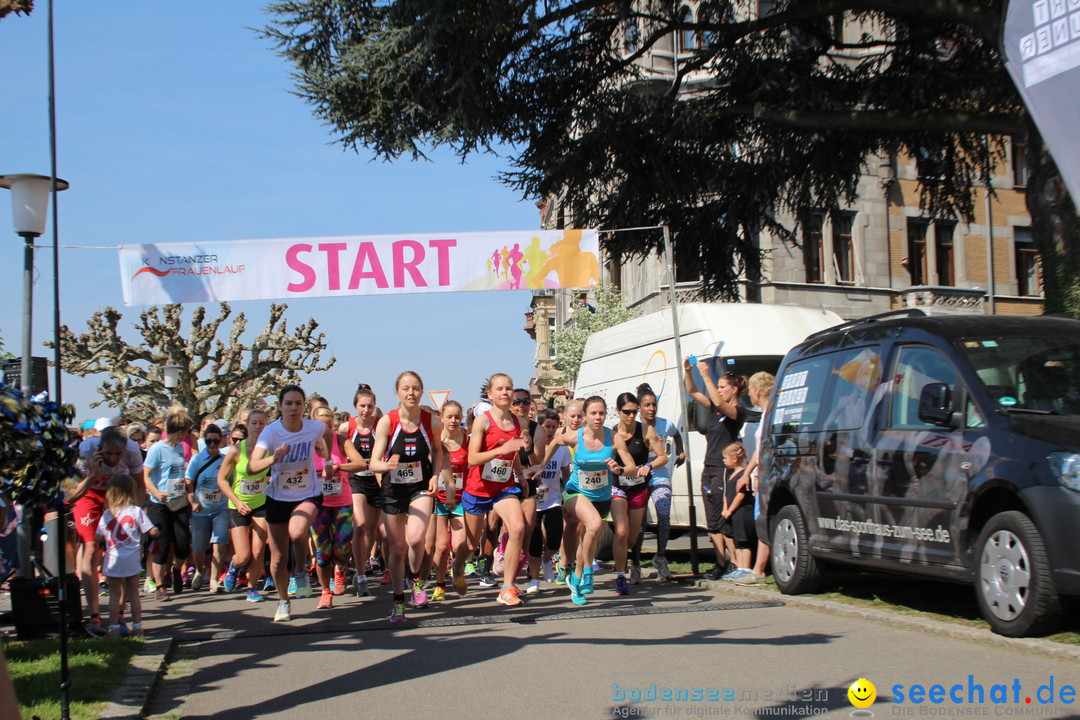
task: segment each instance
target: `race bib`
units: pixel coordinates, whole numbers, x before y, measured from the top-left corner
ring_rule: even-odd
[[[307,470],[281,475],[281,484],[284,489],[295,491],[303,491],[311,488],[311,479]]]
[[[621,479],[621,484],[625,487],[632,487],[643,484],[646,481],[646,477],[630,476],[623,476]]]
[[[374,477],[375,473],[370,470],[363,470],[355,473],[356,476],[361,477]]]
[[[608,484],[608,469],[601,470],[579,470],[578,477],[580,489],[595,491],[600,490]]]
[[[464,473],[452,473],[455,485],[455,489],[459,491],[463,488]],[[448,490],[446,485],[444,476],[440,473],[439,478],[439,484],[438,486],[439,490],[444,492]]]
[[[421,465],[420,461],[411,463],[400,463],[396,469],[390,472],[391,483],[396,484],[409,484],[423,481]]]
[[[205,506],[217,504],[221,502],[221,493],[220,489],[203,489],[199,491],[199,501],[201,505]]]
[[[182,478],[168,481],[168,497],[173,498],[181,497],[185,495],[187,490],[185,480]]]
[[[538,505],[543,504],[545,501],[547,493],[547,488],[542,486],[537,489],[536,496],[536,501]]]
[[[241,494],[248,495],[256,495],[262,493],[268,483],[267,478],[260,478],[256,479],[246,479],[241,481],[240,488]]]
[[[325,496],[336,496],[341,494],[342,488],[342,483],[340,479],[336,479],[328,481],[324,480],[322,483],[322,494]]]
[[[484,464],[482,475],[483,479],[491,482],[504,483],[509,482],[512,478],[512,473],[513,459],[496,458]]]

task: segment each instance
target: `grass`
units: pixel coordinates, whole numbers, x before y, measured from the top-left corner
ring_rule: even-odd
[[[807,596],[902,614],[923,617],[980,628],[989,629],[988,623],[982,618],[971,586],[925,579],[836,569],[825,572],[821,591]],[[1080,618],[1076,613],[1066,612],[1066,619],[1061,631],[1045,637],[1049,640],[1065,644],[1080,645]],[[689,562],[674,562],[668,561],[673,574],[690,574],[691,568]],[[713,563],[701,563],[698,568],[702,574],[711,568]],[[775,584],[771,582],[763,587],[775,589]]]
[[[142,641],[134,639],[79,638],[69,640],[69,664],[71,683],[69,694],[70,713],[73,720],[96,720],[115,689],[123,679],[132,656],[142,648]],[[23,720],[31,720],[35,715],[44,720],[60,719],[61,713],[59,698],[60,671],[59,640],[54,637],[27,641],[12,641],[4,644],[4,652],[20,705]]]

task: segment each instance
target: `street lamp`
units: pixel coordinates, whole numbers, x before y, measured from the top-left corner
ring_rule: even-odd
[[[32,337],[32,319],[34,240],[44,233],[50,192],[55,184],[55,191],[62,191],[70,186],[66,181],[35,174],[13,174],[0,176],[0,187],[12,190],[12,208],[14,232],[24,239],[23,328],[21,374],[21,389],[25,397],[29,398],[31,394]]]
[[[163,382],[165,389],[169,391],[170,399],[173,398],[175,391],[178,386],[180,374],[183,368],[178,365],[167,365],[162,367],[163,377]]]

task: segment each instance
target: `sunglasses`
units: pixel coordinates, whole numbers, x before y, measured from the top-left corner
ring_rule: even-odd
[[[205,441],[206,444],[220,444],[221,442],[221,438],[206,438]]]
[[[239,442],[247,438],[244,437],[246,436],[232,436],[231,439],[235,442]]]
[[[623,409],[619,411],[624,415],[631,416],[635,415],[638,411],[637,409]]]
[[[531,400],[527,398],[517,398],[512,400],[512,404],[516,406],[517,405],[527,405],[531,404]]]

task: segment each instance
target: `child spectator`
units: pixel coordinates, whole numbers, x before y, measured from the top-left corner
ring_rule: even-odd
[[[156,537],[158,531],[140,506],[142,491],[131,476],[125,473],[117,473],[109,479],[106,494],[106,507],[98,524],[96,533],[105,550],[102,572],[107,579],[109,587],[109,637],[121,637],[128,634],[128,630],[119,620],[122,603],[126,599],[130,604],[132,624],[131,635],[143,636],[139,587],[139,575],[141,568],[141,540],[143,533]]]

